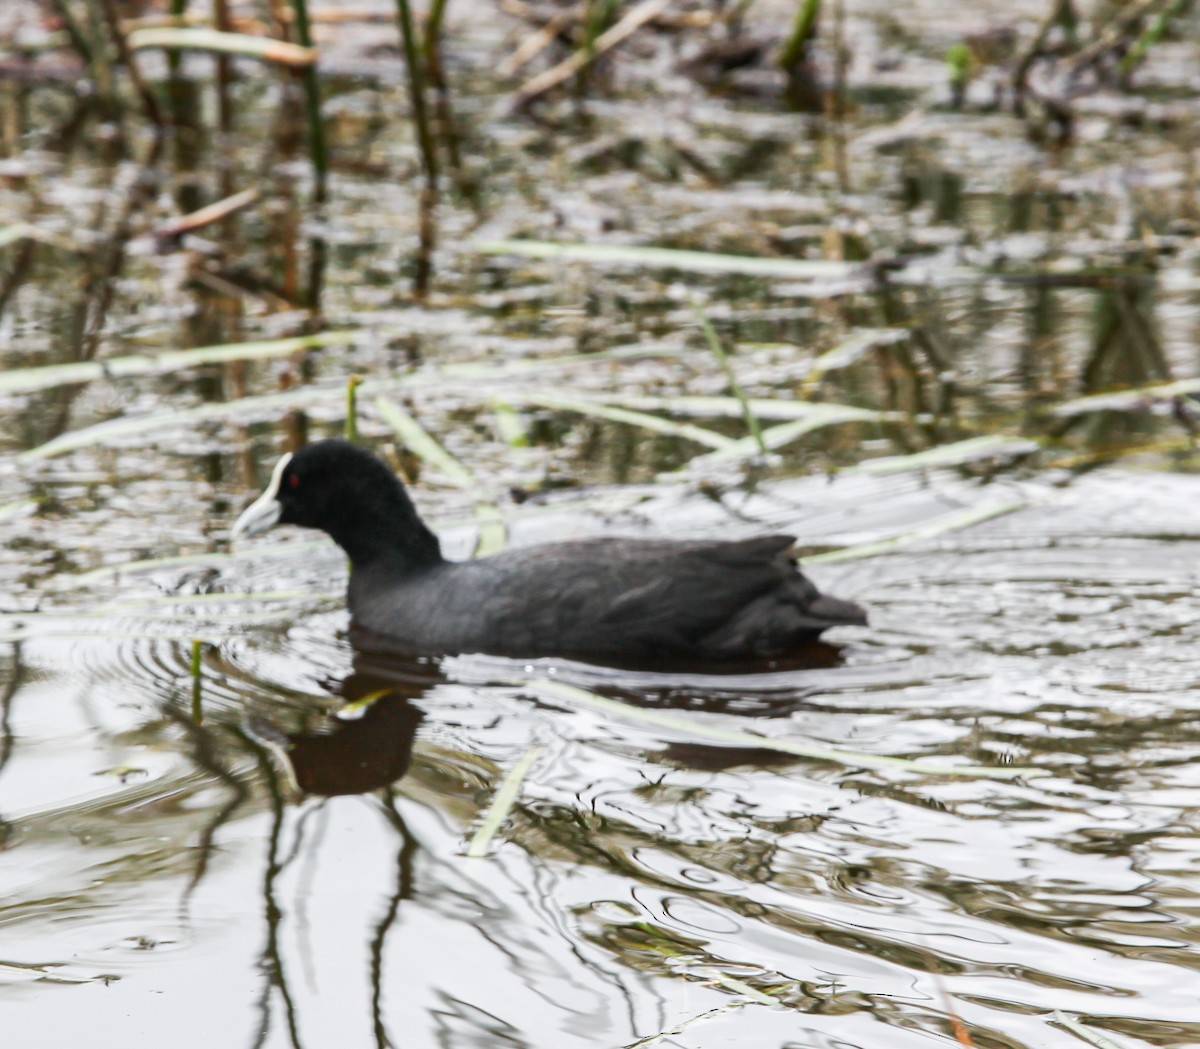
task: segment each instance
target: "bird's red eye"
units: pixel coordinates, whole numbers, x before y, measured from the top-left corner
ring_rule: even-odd
[[[299,487],[300,483],[299,475],[293,474],[288,477],[288,484],[290,488],[295,489]]]

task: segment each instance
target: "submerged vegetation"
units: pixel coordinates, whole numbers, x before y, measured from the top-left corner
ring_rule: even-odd
[[[1198,11],[1180,0],[863,7],[840,0],[470,0],[318,2],[18,0],[0,6],[0,643],[0,845],[53,885],[15,874],[1,980],[140,986],[136,951],[187,939],[163,977],[194,992],[193,940],[255,978],[254,1045],[318,1044],[322,952],[308,947],[362,902],[357,931],[328,958],[370,983],[356,1044],[388,1046],[413,1027],[446,1045],[703,1045],[737,1031],[741,1045],[1037,1045],[1049,1037],[1172,1047],[1200,1039],[1193,1002],[1177,1003],[1197,889],[1185,850],[1195,758],[1193,597],[1179,567],[1200,534],[1190,497],[1098,467],[1193,471],[1197,463]],[[800,559],[872,607],[873,627],[802,665],[718,677],[536,664],[363,665],[341,634],[344,563],[322,542],[228,549],[227,527],[281,450],[341,433],[381,450],[412,483],[457,556],[483,556],[510,544],[618,528],[651,534],[797,532]],[[146,919],[98,942],[73,917],[101,909]],[[20,1003],[66,1045],[80,1034],[33,994]],[[373,791],[373,821],[325,799]],[[210,927],[250,928],[262,944],[223,944]],[[124,1016],[141,1006],[113,985]]]

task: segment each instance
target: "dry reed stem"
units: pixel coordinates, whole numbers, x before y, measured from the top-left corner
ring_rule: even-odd
[[[624,41],[641,27],[656,18],[669,6],[670,0],[644,0],[631,10],[617,23],[597,38],[591,52],[579,50],[562,62],[529,81],[514,94],[513,107],[521,108],[573,77],[586,68],[602,55]]]

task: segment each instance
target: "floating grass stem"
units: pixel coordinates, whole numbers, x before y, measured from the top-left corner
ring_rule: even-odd
[[[489,844],[508,816],[519,794],[523,780],[545,748],[535,746],[530,748],[506,775],[477,831],[473,836],[466,854],[469,858],[482,858],[486,856]]]
[[[318,58],[314,48],[265,37],[239,33],[229,33],[202,27],[149,27],[134,30],[128,36],[128,45],[134,50],[161,48],[171,51],[194,50],[245,57],[301,69],[313,66]]]
[[[602,266],[620,264],[703,273],[735,273],[753,276],[813,280],[845,281],[861,277],[865,288],[868,282],[868,270],[861,265],[838,261],[767,258],[634,245],[608,244],[564,244],[526,239],[476,242],[475,249],[485,254],[512,255],[542,259],[576,261]]]
[[[1053,1021],[1069,1030],[1083,1040],[1100,1049],[1122,1049],[1117,1044],[1105,1036],[1077,1021],[1069,1018],[1061,1010],[1056,1010],[1053,1015]]]
[[[428,433],[413,416],[392,402],[380,398],[375,401],[375,408],[394,430],[403,444],[413,453],[442,472],[451,482],[464,491],[477,491],[481,486],[472,471],[451,454]],[[486,556],[502,549],[507,543],[507,531],[499,507],[487,500],[476,500],[475,513],[478,525],[478,538],[475,551],[475,556]]]
[[[949,765],[857,752],[837,747],[812,743],[792,737],[781,738],[722,728],[708,721],[658,709],[638,707],[584,690],[561,681],[541,680],[519,682],[539,694],[623,717],[689,736],[713,739],[731,746],[768,749],[814,760],[827,761],[851,767],[894,769],[925,775],[1004,780],[1049,776],[1049,771],[1033,767]]]
[[[743,417],[750,434],[757,444],[761,453],[765,455],[768,451],[759,423],[737,379],[728,355],[725,351],[715,330],[699,304],[693,302],[693,309],[710,348],[725,374],[732,394],[741,405]]]
[[[89,361],[51,365],[0,372],[0,394],[24,393],[97,380],[113,380],[128,377],[172,373],[203,365],[236,361],[274,358],[299,352],[352,341],[355,333],[345,332],[326,332],[317,334],[273,340],[202,347],[182,350],[170,350],[151,356],[134,355],[111,358],[99,362]]]
[[[991,519],[1025,508],[1028,504],[1023,500],[1015,500],[981,507],[972,507],[937,518],[929,524],[901,535],[882,540],[860,544],[801,558],[800,563],[805,566],[820,564],[830,564],[862,559],[889,553],[917,542],[959,531]]]
[[[4,504],[0,504],[0,521],[13,517],[24,515],[33,512],[39,505],[39,501],[35,499],[27,499],[25,500],[19,500]]]
[[[183,426],[203,421],[226,420],[241,417],[265,417],[304,406],[332,402],[345,397],[345,386],[340,382],[326,387],[308,387],[214,403],[141,417],[119,417],[66,433],[18,455],[18,461],[27,462],[53,457],[120,437]],[[454,364],[422,374],[369,380],[363,384],[374,395],[387,391],[423,388],[442,385],[460,388],[464,382],[496,381],[548,369],[578,366],[592,368],[599,360],[621,360],[672,356],[680,353],[677,347],[636,345],[588,354],[504,362],[498,365],[482,362]],[[0,392],[4,392],[6,375],[0,371]],[[479,392],[482,400],[491,393],[491,389]],[[75,365],[49,366],[67,368]]]
[[[555,411],[570,412],[633,426],[693,441],[713,449],[727,448],[737,444],[735,440],[717,432],[688,423],[681,423],[643,412],[609,405],[589,399],[557,395],[546,392],[530,391],[514,395],[513,399],[541,406]]]

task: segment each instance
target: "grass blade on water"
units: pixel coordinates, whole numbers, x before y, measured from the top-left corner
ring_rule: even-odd
[[[931,469],[962,465],[982,459],[1002,457],[1008,458],[1031,454],[1039,450],[1040,445],[1034,440],[998,434],[991,434],[933,447],[911,455],[882,457],[866,460],[842,472],[878,476],[918,469]]]
[[[1025,508],[1028,504],[1023,500],[1015,500],[979,507],[974,507],[946,515],[918,529],[892,538],[860,544],[801,558],[800,563],[804,566],[839,563],[867,558],[889,553],[918,542],[963,530],[988,520]]]
[[[1085,1041],[1099,1049],[1122,1049],[1117,1044],[1105,1036],[1089,1028],[1080,1022],[1069,1018],[1062,1011],[1056,1010],[1053,1015],[1053,1022],[1062,1025]]]
[[[401,441],[411,452],[443,473],[458,487],[466,491],[479,491],[480,485],[474,474],[462,463],[447,451],[408,413],[392,402],[380,398],[375,401],[376,410],[393,429]],[[503,548],[507,542],[507,533],[500,510],[493,502],[482,500],[476,502],[476,514],[479,525],[479,536],[475,552],[476,556],[486,556]]]
[[[157,430],[191,426],[197,423],[249,417],[268,417],[275,413],[345,398],[345,384],[339,383],[333,386],[311,387],[243,398],[228,402],[204,404],[193,408],[147,416],[119,418],[67,433],[19,455],[19,461],[28,462],[49,458],[108,441],[147,433]],[[647,346],[636,345],[599,353],[488,364],[477,362],[452,365],[391,379],[366,380],[358,395],[376,395],[397,390],[450,386],[463,393],[462,382],[509,379],[544,371],[581,366],[593,367],[599,360],[619,360],[678,355],[679,347],[665,345]],[[481,398],[495,391],[479,391]]]
[[[875,348],[897,342],[910,337],[906,329],[884,329],[868,330],[856,333],[830,350],[820,355],[813,363],[810,371],[805,380],[806,385],[816,384],[825,373],[849,367]]]
[[[621,43],[643,25],[662,14],[670,4],[670,0],[643,0],[640,4],[635,5],[621,20],[595,39],[591,47],[580,49],[559,64],[533,78],[519,89],[514,96],[514,106],[520,108],[584,70],[600,55]]]
[[[1118,411],[1129,412],[1145,410],[1154,403],[1200,394],[1200,379],[1187,379],[1174,382],[1156,384],[1125,390],[1094,394],[1070,400],[1054,407],[1053,414],[1060,417],[1069,417],[1099,411]]]
[[[474,488],[477,482],[470,470],[441,446],[417,421],[412,415],[392,402],[379,398],[374,401],[375,410],[392,428],[399,439],[409,451],[440,471],[457,486],[466,489]]]
[[[947,765],[857,752],[832,746],[810,743],[796,739],[762,736],[747,732],[722,728],[708,722],[657,709],[639,707],[590,692],[564,682],[539,679],[518,683],[545,698],[557,699],[689,736],[700,736],[733,746],[767,749],[851,767],[894,769],[925,775],[1004,780],[1045,776],[1050,772],[1036,767]]]
[[[758,439],[752,436],[742,438],[723,448],[694,458],[676,473],[663,475],[664,479],[679,478],[691,470],[701,469],[715,463],[740,461],[763,454],[763,447],[768,452],[778,450],[810,432],[829,426],[852,422],[876,422],[886,417],[886,413],[840,405],[816,404],[809,402],[795,402],[795,409],[806,408],[802,416],[764,430]]]
[[[208,28],[189,28],[163,27],[136,29],[128,34],[128,44],[131,50],[158,48],[177,50],[195,50],[251,58],[296,68],[307,68],[317,61],[318,54],[316,49],[270,38],[244,34],[223,32]]]
[[[470,858],[485,858],[491,840],[507,818],[510,811],[518,796],[525,777],[545,748],[539,745],[530,748],[506,775],[477,831],[473,836],[466,854]]]
[[[272,340],[173,350],[153,355],[134,355],[95,361],[59,364],[13,370],[0,374],[0,393],[29,392],[100,379],[112,379],[169,373],[207,364],[273,358],[303,351],[352,342],[360,333],[341,331]]]
[[[5,504],[0,504],[0,521],[19,516],[32,512],[40,505],[38,500],[34,499],[29,499],[25,500],[19,500]]]
[[[734,439],[710,430],[690,424],[677,422],[657,416],[578,397],[564,396],[546,392],[532,391],[525,393],[515,393],[510,399],[536,405],[557,411],[576,413],[642,428],[672,436],[682,437],[715,449],[726,448],[737,443]]]
[[[618,394],[606,394],[602,396],[605,404],[642,411],[664,411],[675,415],[738,418],[742,413],[742,403],[736,397],[695,395],[667,396]],[[759,419],[781,420],[824,419],[830,412],[864,421],[899,421],[909,418],[905,413],[867,409],[846,405],[766,398],[748,398],[745,402]]]
[[[765,258],[630,245],[562,244],[531,240],[478,241],[474,248],[484,254],[513,255],[539,259],[557,259],[603,265],[623,264],[705,273],[737,273],[755,276],[813,280],[845,279],[866,276],[866,269],[859,265],[832,261]]]

